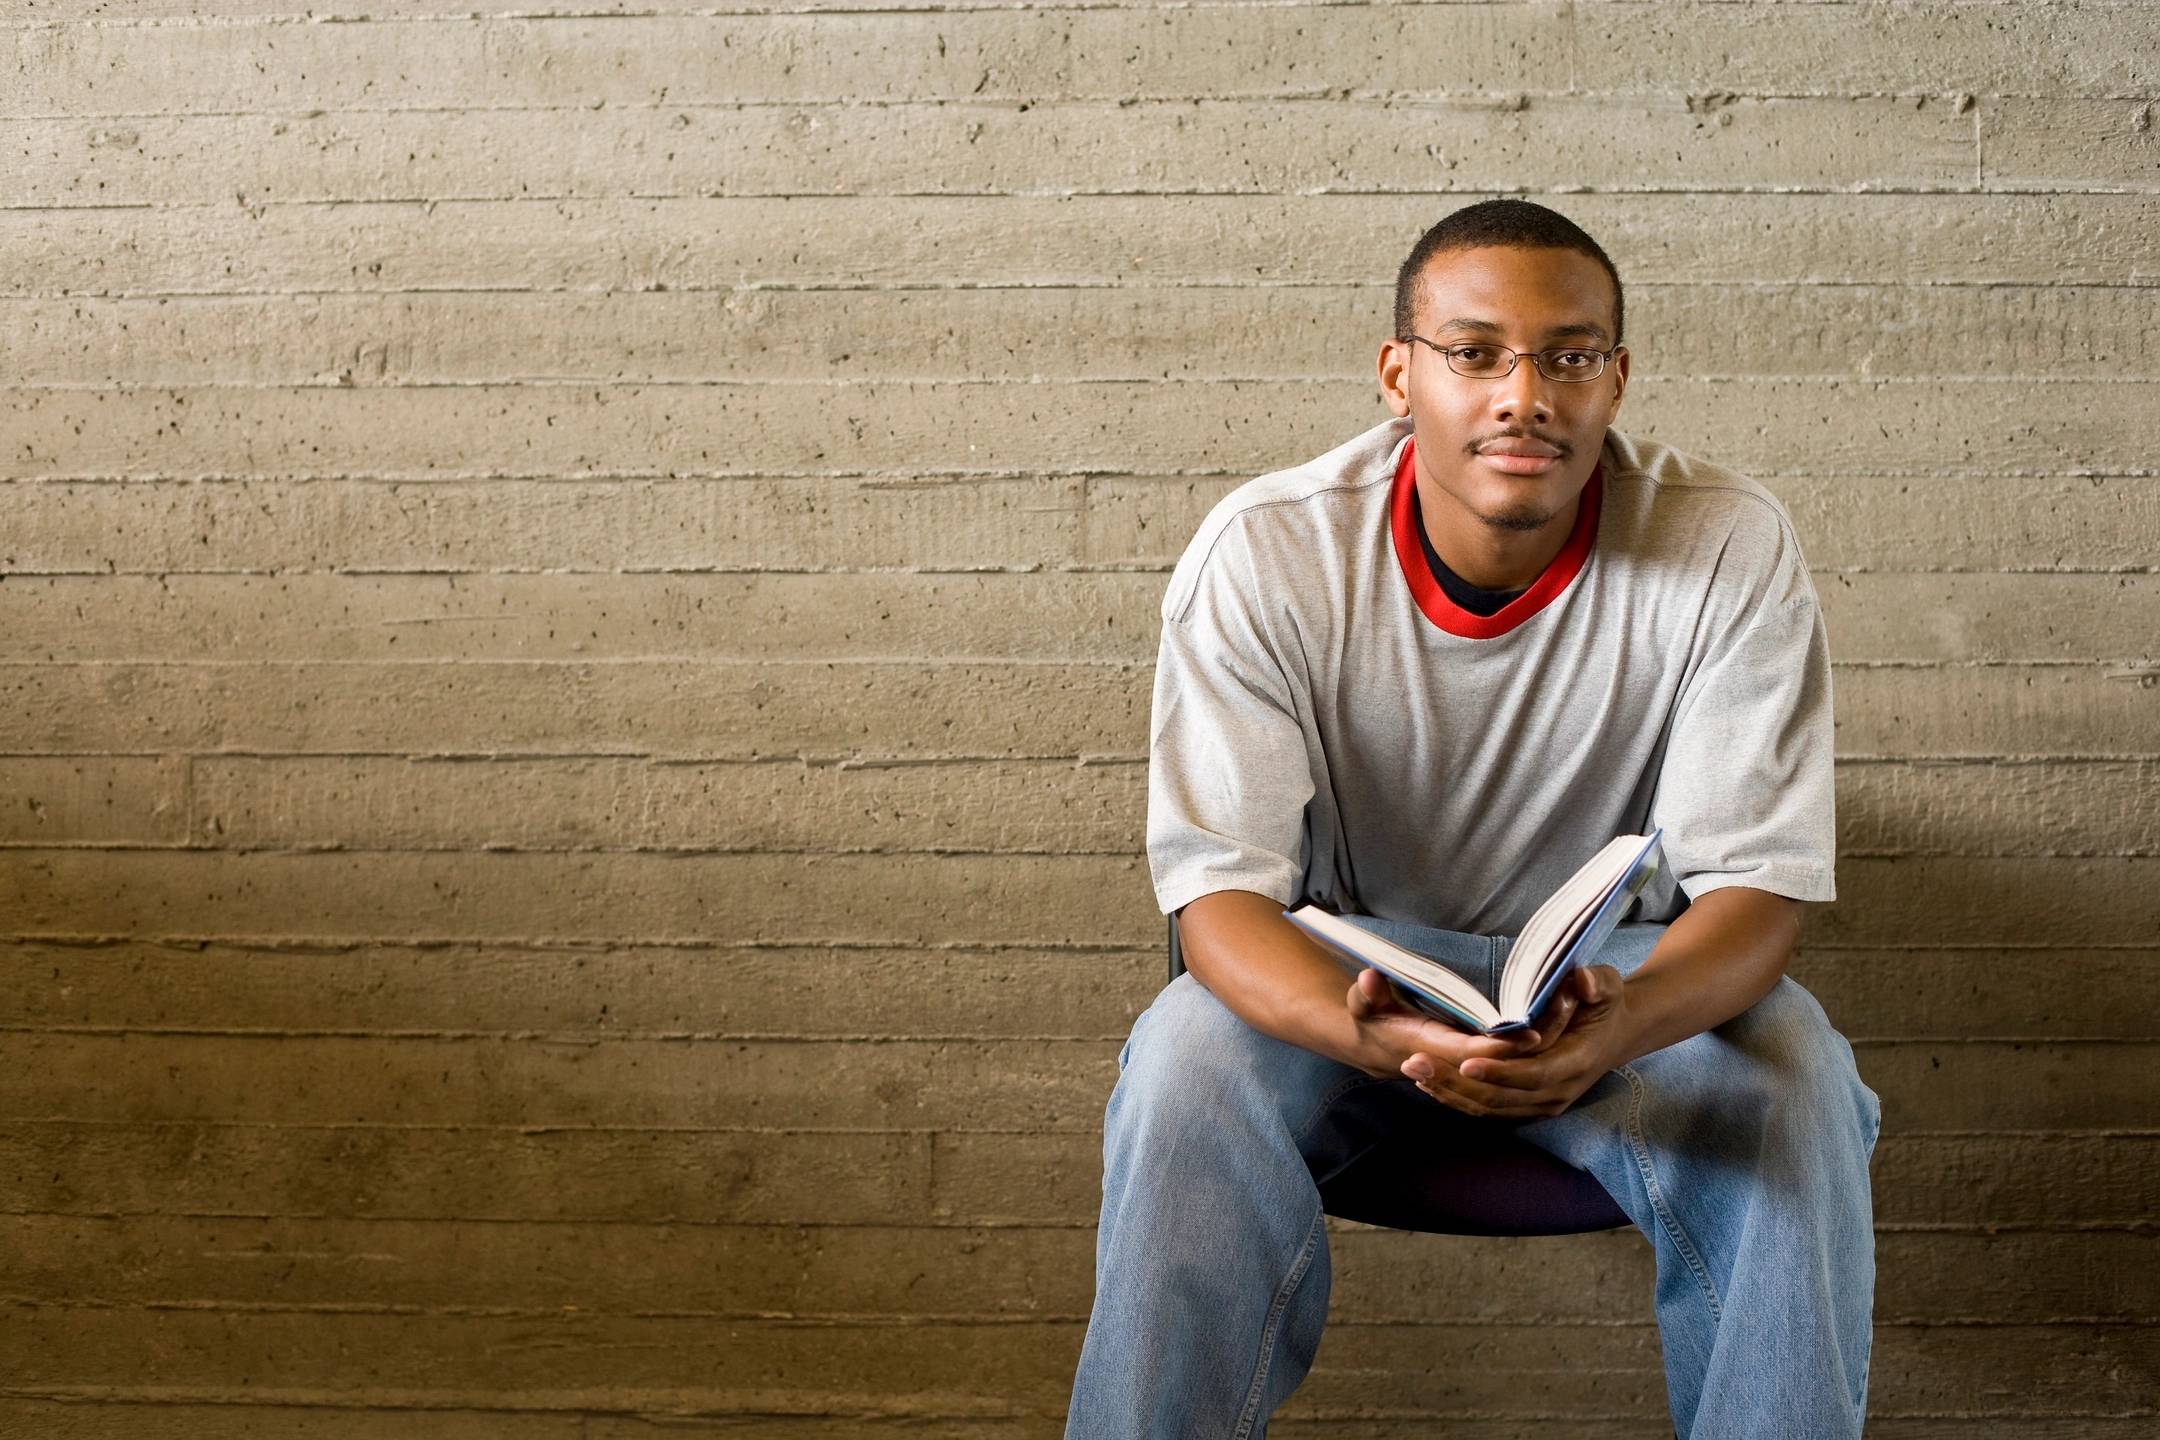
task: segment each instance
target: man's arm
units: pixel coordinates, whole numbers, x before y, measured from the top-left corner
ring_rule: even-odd
[[[1560,1114],[1604,1074],[1639,1057],[1726,1022],[1763,998],[1784,974],[1800,930],[1802,902],[1751,887],[1729,886],[1705,893],[1670,923],[1649,957],[1625,981],[1611,966],[1591,966],[1568,977],[1580,1004],[1571,1023],[1543,1053],[1521,1058],[1472,1057],[1452,1065],[1443,1054],[1414,1056],[1403,1068],[1430,1095],[1468,1113],[1523,1117]]]
[[[1756,888],[1734,885],[1707,892],[1672,921],[1649,956],[1623,983],[1631,1028],[1612,1063],[1615,1067],[1724,1023],[1757,1003],[1778,983],[1790,961],[1801,929],[1803,902]]]

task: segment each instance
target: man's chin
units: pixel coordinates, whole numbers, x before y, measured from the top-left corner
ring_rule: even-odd
[[[1478,513],[1479,521],[1490,528],[1514,532],[1531,532],[1544,528],[1559,512],[1519,506]]]

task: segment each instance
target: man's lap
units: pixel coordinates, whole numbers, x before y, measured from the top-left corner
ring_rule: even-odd
[[[1756,1006],[1718,1027],[1643,1056],[1605,1076],[1560,1117],[1520,1122],[1446,1114],[1436,1130],[1470,1136],[1507,1130],[1598,1176],[1631,1213],[1630,1197],[1614,1187],[1640,1167],[1647,1150],[1670,1146],[1746,1149],[1755,1143],[1762,1116],[1779,1100],[1834,1106],[1850,1090],[1873,1108],[1874,1094],[1859,1083],[1850,1048],[1806,989],[1786,977]],[[1161,992],[1119,1056],[1122,1070],[1137,1044],[1168,1046],[1163,1074],[1195,1101],[1208,1084],[1269,1089],[1317,1177],[1323,1179],[1403,1123],[1421,1123],[1443,1104],[1420,1093],[1406,1078],[1374,1076],[1253,1030],[1188,974]],[[1448,966],[1491,996],[1510,941],[1367,917],[1345,917]],[[1667,926],[1644,922],[1616,927],[1594,960],[1629,974],[1646,960]],[[1871,1146],[1879,1107],[1861,1121]],[[1174,1034],[1152,1034],[1167,1023]]]

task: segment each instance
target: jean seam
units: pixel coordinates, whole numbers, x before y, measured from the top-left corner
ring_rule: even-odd
[[[1706,1298],[1714,1321],[1722,1321],[1722,1305],[1711,1276],[1696,1247],[1666,1200],[1663,1189],[1656,1177],[1649,1146],[1641,1124],[1645,1088],[1640,1076],[1631,1066],[1620,1066],[1617,1072],[1626,1078],[1632,1092],[1626,1126],[1626,1136],[1651,1204],[1661,1226],[1697,1280]]]
[[[1324,1213],[1316,1213],[1305,1244],[1275,1296],[1262,1332],[1254,1376],[1232,1440],[1244,1440],[1251,1432],[1264,1393],[1282,1317],[1308,1270],[1324,1231],[1325,1221]]]
[[[1869,1344],[1863,1352],[1853,1400],[1856,1412],[1864,1426],[1866,1411],[1866,1399],[1872,1360],[1872,1332]],[[1873,1157],[1880,1134],[1880,1100],[1876,1096],[1875,1113],[1867,1136],[1865,1148],[1868,1158],[1868,1171],[1872,1174]]]

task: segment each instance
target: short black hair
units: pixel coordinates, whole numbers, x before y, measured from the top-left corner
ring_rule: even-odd
[[[1450,213],[1422,235],[1399,270],[1395,297],[1394,326],[1396,339],[1407,339],[1416,328],[1415,305],[1420,278],[1428,261],[1436,255],[1456,250],[1489,246],[1567,249],[1593,258],[1611,278],[1615,305],[1612,347],[1620,346],[1624,323],[1624,300],[1620,276],[1608,255],[1584,230],[1556,211],[1522,199],[1502,198],[1475,203]]]

